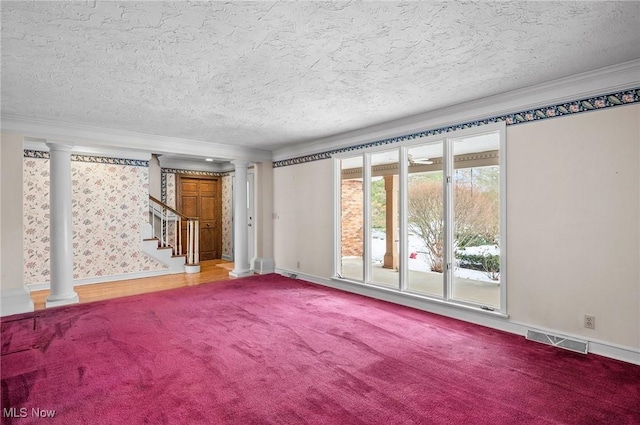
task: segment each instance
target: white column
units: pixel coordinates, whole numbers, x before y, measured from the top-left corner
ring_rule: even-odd
[[[256,257],[252,265],[252,269],[255,273],[262,274],[275,273],[275,263],[273,259],[273,170],[273,165],[271,161],[254,163],[256,172],[255,193],[256,191],[255,214],[255,218],[254,222],[256,234]]]
[[[248,162],[236,160],[231,162],[235,167],[235,180],[233,188],[234,240],[234,268],[229,274],[234,277],[240,277],[252,275],[249,265],[248,250],[247,192],[247,170]]]
[[[79,298],[73,287],[73,255],[72,200],[71,163],[71,145],[56,143],[47,143],[50,153],[50,266],[51,270],[50,281],[51,291],[46,300],[46,307],[50,307],[75,303],[79,303]]]

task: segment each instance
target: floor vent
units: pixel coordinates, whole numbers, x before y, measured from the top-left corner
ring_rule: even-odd
[[[293,279],[297,279],[297,274],[290,273],[289,276],[289,278]]]
[[[527,330],[526,339],[558,347],[586,355],[588,351],[588,342],[584,341],[576,340],[565,337],[548,334],[542,332],[531,330]]]

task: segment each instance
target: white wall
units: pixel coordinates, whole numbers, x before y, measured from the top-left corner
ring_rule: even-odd
[[[640,105],[629,106],[509,127],[507,131],[508,198],[508,311],[514,321],[602,340],[617,344],[640,348],[640,166]],[[583,324],[584,314],[596,315],[596,330],[585,329]]]
[[[0,140],[0,198],[0,287],[1,289],[3,280],[2,277],[2,246],[3,242],[2,235],[3,234],[2,229],[3,225],[2,218],[2,206],[3,204],[2,199],[3,197],[2,184],[1,184],[4,179],[2,179],[2,145]]]
[[[23,283],[23,237],[22,233],[23,225],[23,192],[22,185],[17,182],[22,182],[23,150],[23,141],[21,136],[12,134],[2,134],[0,144],[0,254],[0,288],[1,310],[0,314],[4,316],[33,310],[34,306]]]
[[[22,186],[16,183],[22,181],[22,160],[23,152],[21,136],[3,134],[0,145],[2,151],[1,174],[1,192],[2,196],[1,217],[2,236],[1,251],[2,272],[1,279],[3,289],[10,288],[18,288],[23,286],[23,272],[22,250],[23,246],[22,233]]]
[[[157,155],[151,155],[149,162],[149,194],[155,198],[161,201],[161,174],[162,176],[161,167]]]
[[[640,105],[633,105],[507,127],[508,272],[507,293],[507,312],[511,317],[495,327],[506,329],[540,328],[628,349],[640,362],[640,199]],[[329,279],[332,273],[332,164],[329,159],[274,169],[274,210],[277,215],[274,230],[274,256],[278,269]],[[583,314],[596,315],[596,330],[584,329]]]
[[[329,159],[309,163],[278,168],[274,169],[274,211],[275,215],[274,226],[274,258],[278,268],[294,271],[298,270],[310,275],[322,277],[330,277],[332,272],[333,196],[332,163]]]

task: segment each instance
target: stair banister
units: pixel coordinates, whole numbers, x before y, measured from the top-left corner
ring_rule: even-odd
[[[149,205],[150,219],[154,238],[158,239],[159,247],[173,248],[173,254],[177,256],[186,255],[186,265],[195,265],[199,264],[199,251],[198,247],[199,239],[199,219],[196,217],[188,217],[154,197],[149,195]],[[186,246],[183,246],[182,233],[183,227],[186,231]],[[160,223],[160,228],[158,233],[155,223],[158,219]],[[174,235],[168,235],[172,228]]]

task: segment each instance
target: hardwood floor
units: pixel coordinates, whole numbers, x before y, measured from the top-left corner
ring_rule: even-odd
[[[79,296],[80,303],[96,301],[146,293],[175,288],[198,285],[205,283],[230,280],[229,272],[233,267],[233,263],[223,260],[200,261],[201,272],[190,274],[184,273],[118,281],[76,286],[75,290]],[[49,290],[33,291],[30,295],[34,302],[35,310],[44,310],[46,298],[49,294]]]

